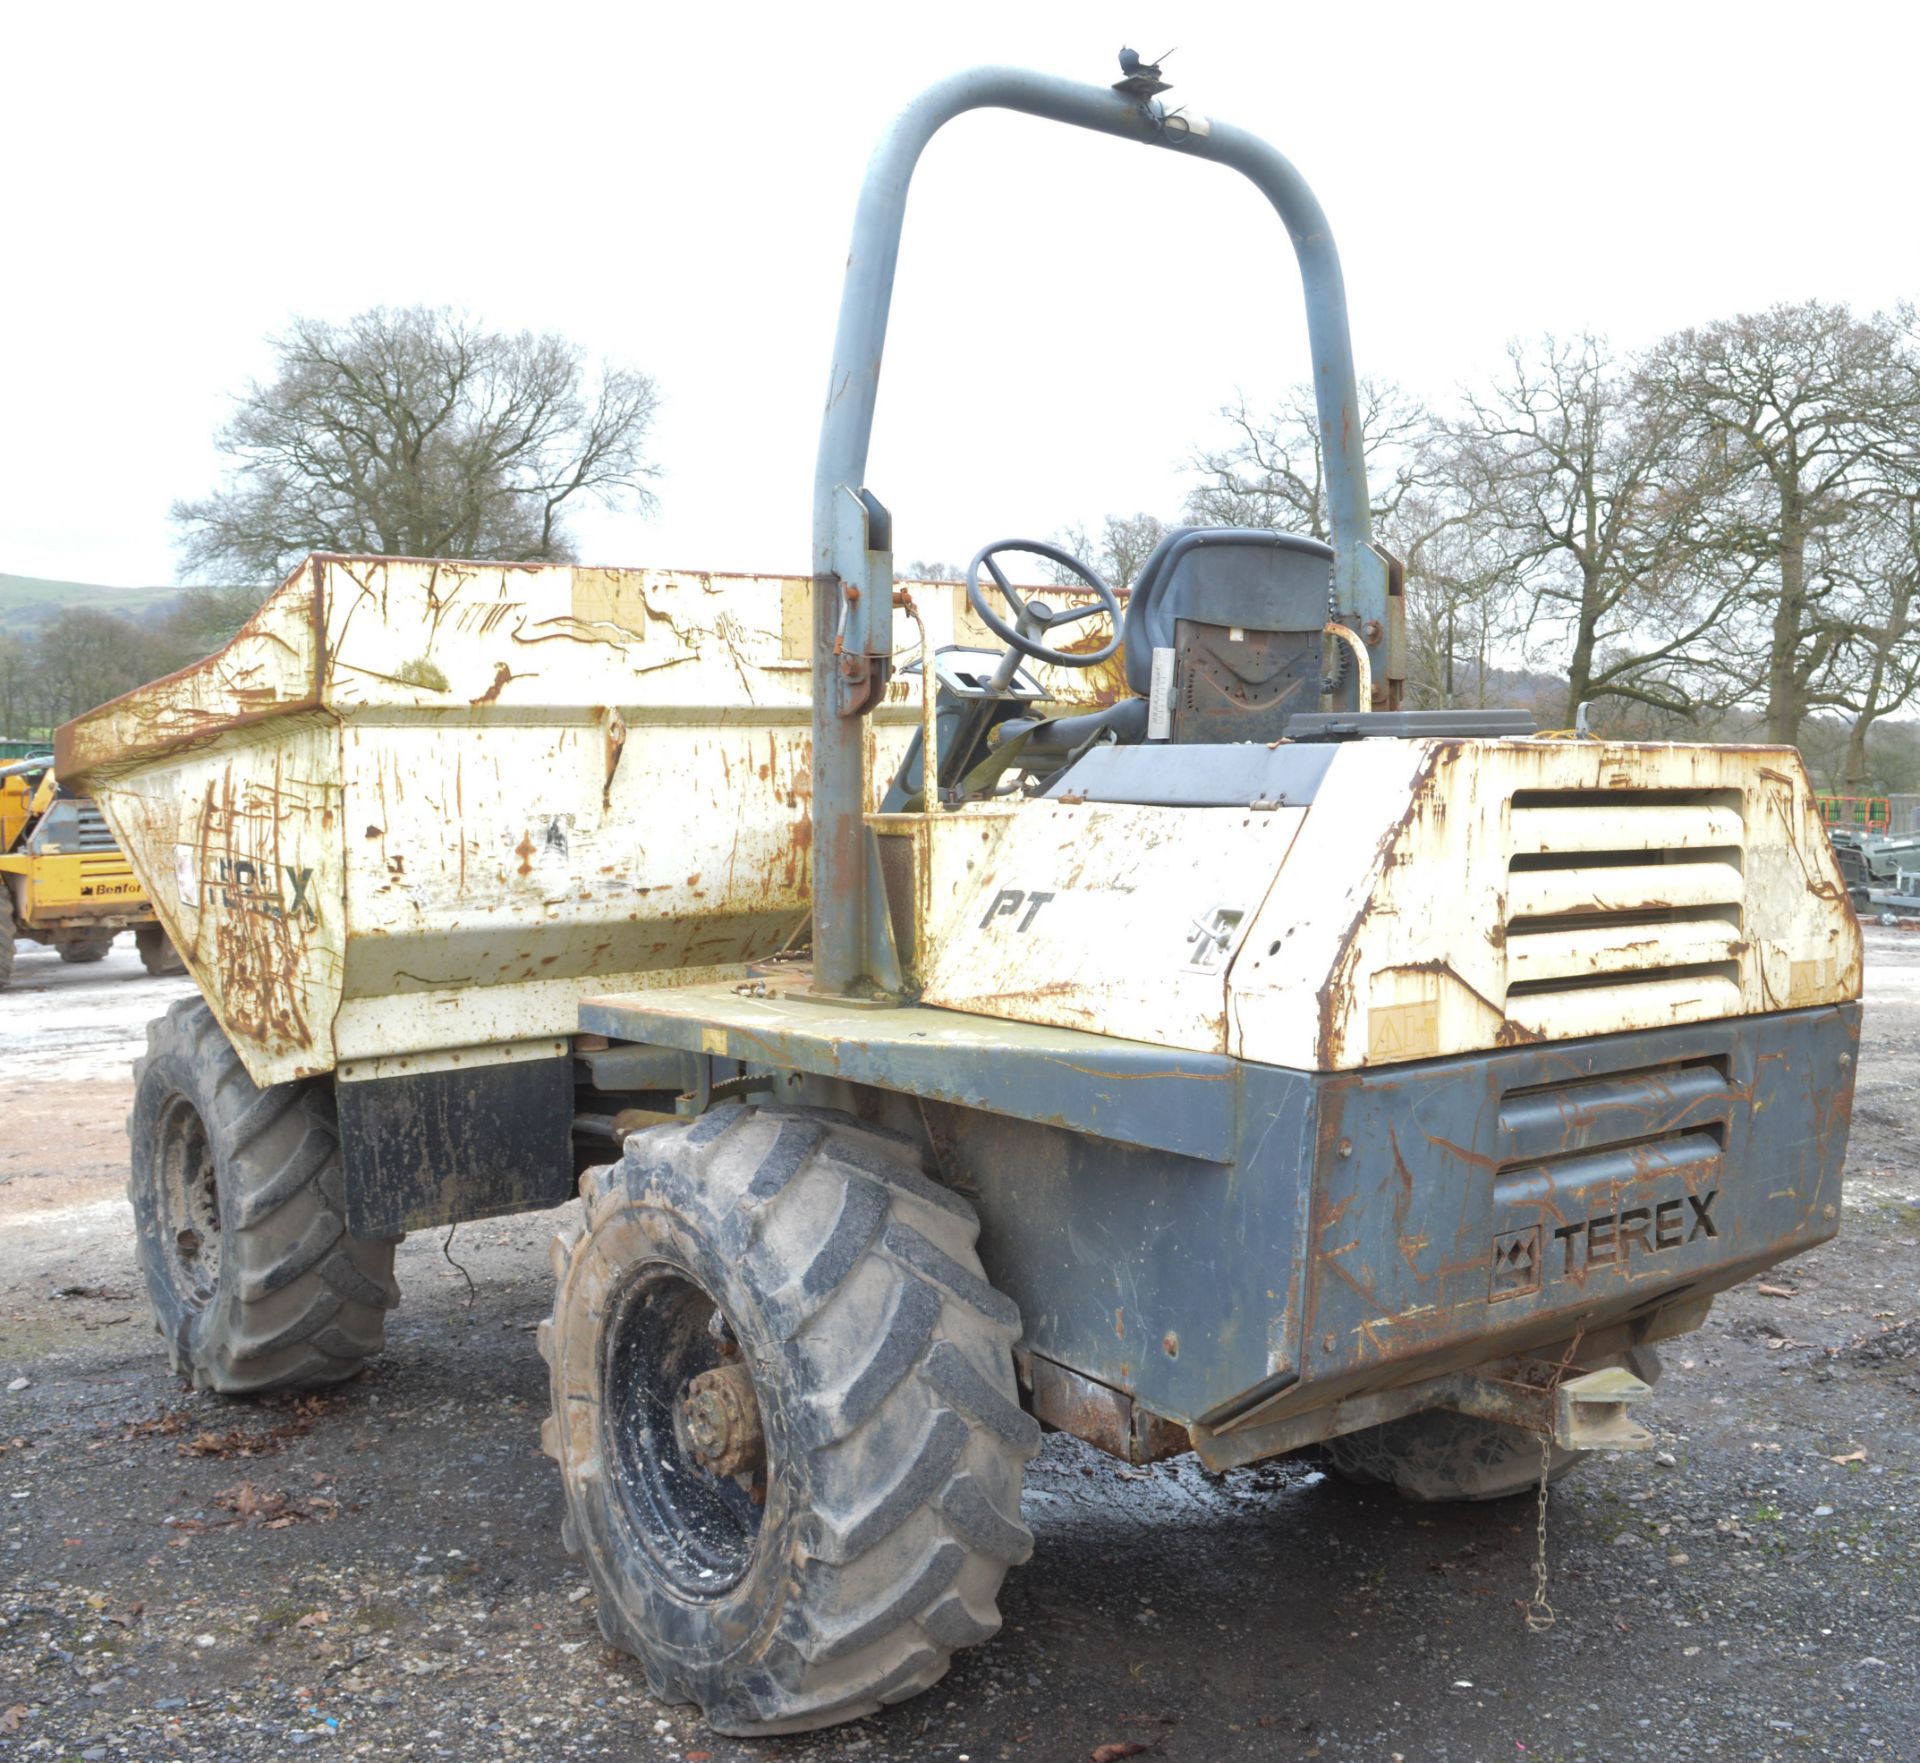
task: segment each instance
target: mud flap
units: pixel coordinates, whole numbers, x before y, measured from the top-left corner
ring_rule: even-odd
[[[574,1098],[572,1060],[559,1056],[474,1069],[410,1074],[337,1084],[337,1110],[345,1179],[348,1229],[357,1235],[380,1236],[561,1205],[573,1195],[572,1125]]]

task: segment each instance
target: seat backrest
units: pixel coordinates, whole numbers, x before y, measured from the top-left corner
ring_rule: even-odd
[[[1154,649],[1171,649],[1176,658],[1172,737],[1176,741],[1270,740],[1278,737],[1288,716],[1319,708],[1323,659],[1322,634],[1330,613],[1333,549],[1317,539],[1269,530],[1183,527],[1170,530],[1151,555],[1131,591],[1124,626],[1127,677],[1133,692],[1149,694]]]

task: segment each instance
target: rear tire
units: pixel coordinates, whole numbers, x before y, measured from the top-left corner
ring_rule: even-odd
[[[859,1717],[923,1691],[946,1673],[954,1650],[989,1638],[1001,1624],[995,1601],[1006,1570],[1032,1550],[1019,1508],[1023,1464],[1038,1448],[1038,1426],[1019,1406],[1010,1350],[1021,1329],[1015,1306],[986,1283],[973,1247],[978,1224],[966,1203],[925,1176],[912,1146],[835,1114],[728,1104],[687,1125],[660,1125],[630,1136],[622,1162],[583,1176],[586,1222],[554,1238],[557,1301],[539,1343],[551,1369],[553,1409],[541,1442],[560,1467],[566,1501],[565,1542],[585,1559],[606,1639],[640,1658],[654,1695],[699,1705],[719,1732],[744,1735],[804,1731]],[[719,1378],[745,1390],[753,1452],[745,1469],[711,1470],[688,1420],[689,1385]]]
[[[353,1377],[383,1344],[384,1313],[399,1300],[393,1277],[394,1239],[360,1239],[348,1233],[331,1081],[319,1078],[257,1089],[203,1000],[182,999],[149,1026],[147,1055],[135,1064],[135,1100],[129,1119],[136,1249],[158,1330],[167,1341],[174,1370],[201,1387],[235,1395],[325,1385]]]
[[[1326,1465],[1345,1481],[1393,1487],[1402,1497],[1418,1503],[1477,1502],[1504,1498],[1538,1489],[1541,1477],[1541,1439],[1513,1426],[1443,1410],[1427,1410],[1326,1441],[1319,1448]],[[1630,1350],[1619,1362],[1649,1385],[1658,1382],[1661,1367],[1655,1349],[1643,1346]],[[1556,1483],[1591,1454],[1555,1448],[1550,1452],[1548,1483]]]
[[[55,945],[62,961],[75,964],[93,963],[103,959],[111,949],[117,933],[110,930],[85,933],[60,941]]]
[[[137,950],[146,973],[156,977],[176,976],[185,972],[185,964],[164,928],[157,923],[136,925],[134,933]]]
[[[17,938],[12,890],[7,877],[0,875],[0,991],[10,986],[15,962]]]

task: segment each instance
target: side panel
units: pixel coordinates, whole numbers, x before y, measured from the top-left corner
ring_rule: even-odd
[[[1306,814],[1302,808],[1176,808],[1048,800],[1028,804],[1010,820],[967,882],[924,967],[924,997],[938,1006],[1186,1049],[1217,1052],[1226,1050],[1226,973]]]
[[[97,798],[136,869],[150,901],[256,1083],[267,1084],[331,1069],[334,1062],[333,1022],[340,998],[345,942],[341,856],[338,728],[322,716],[309,715],[272,724],[271,736],[200,747],[96,783]]]
[[[1027,1348],[1179,1422],[1206,1421],[1222,1432],[1310,1412],[1347,1394],[1399,1386],[1645,1316],[1685,1295],[1704,1297],[1835,1234],[1860,1012],[1856,1005],[1468,1056],[1382,1072],[1333,1076],[1244,1068],[1238,1162],[1224,1167],[941,1104],[921,1104],[938,1167],[979,1204],[986,1270],[1021,1306]]]
[[[630,705],[620,741],[610,748],[605,717],[567,724],[551,713],[536,724],[473,722],[451,740],[432,724],[352,721],[343,730],[348,998],[396,1000],[424,992],[711,968],[771,955],[794,935],[807,910],[810,832],[806,746],[796,726],[650,721]]]
[[[1025,1348],[1133,1396],[1154,1413],[1185,1422],[1293,1381],[1303,1352],[1298,1330],[1309,1174],[1313,1155],[1314,1080],[1303,1074],[1246,1070],[1243,1164],[1203,1162],[965,1109],[930,1104],[924,1109],[938,1165],[977,1205],[983,1222],[980,1249],[989,1277],[1021,1306]]]
[[[1860,1008],[1843,1007],[1707,1024],[1323,1080],[1316,1186],[1309,1232],[1303,1385],[1365,1389],[1404,1380],[1410,1362],[1467,1346],[1482,1360],[1629,1310],[1685,1286],[1718,1289],[1836,1233]]]

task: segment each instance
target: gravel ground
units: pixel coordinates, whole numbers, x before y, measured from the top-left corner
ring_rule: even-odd
[[[1869,927],[1869,999],[1844,1236],[1787,1268],[1721,1301],[1705,1330],[1674,1345],[1651,1417],[1660,1453],[1594,1462],[1556,1490],[1547,1525],[1557,1626],[1536,1636],[1521,1623],[1534,1547],[1533,1503],[1423,1511],[1284,1463],[1210,1478],[1190,1458],[1135,1472],[1054,1436],[1030,1472],[1025,1508],[1038,1548],[1002,1595],[1006,1629],[924,1698],[828,1735],[755,1744],[714,1737],[688,1710],[654,1705],[635,1666],[602,1648],[584,1579],[559,1544],[559,1488],[536,1443],[546,1390],[531,1331],[549,1302],[545,1244],[560,1213],[462,1228],[445,1257],[439,1234],[406,1243],[387,1357],[348,1389],[322,1398],[245,1405],[188,1393],[167,1372],[136,1287],[120,1125],[144,1022],[188,986],[141,976],[127,938],[101,966],[74,969],[29,949],[0,1008],[0,1076],[10,1131],[0,1152],[0,1532],[0,1755],[69,1759],[268,1759],[299,1749],[352,1757],[935,1760],[1086,1759],[1097,1747],[1130,1744],[1166,1760],[1312,1757],[1406,1763],[1572,1759],[1920,1759],[1917,1467],[1920,1463],[1920,1173],[1911,1127],[1920,1068],[1920,938]]]

